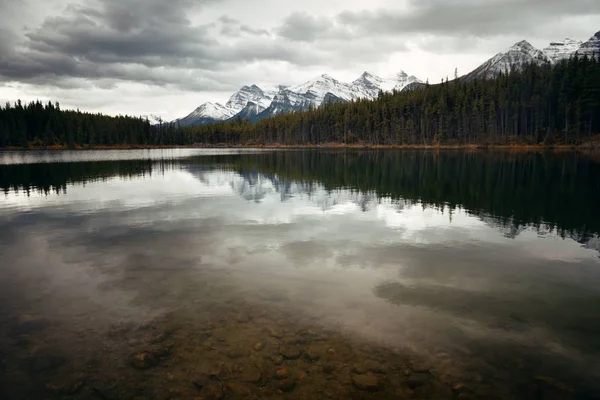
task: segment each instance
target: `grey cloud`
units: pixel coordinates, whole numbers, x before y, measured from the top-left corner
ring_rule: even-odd
[[[277,29],[277,33],[281,36],[288,39],[298,41],[313,41],[319,37],[331,32],[332,21],[325,17],[320,18],[304,13],[298,13],[298,12],[290,15],[284,20],[282,26]]]
[[[557,18],[572,16],[584,16],[600,14],[600,2],[593,0],[492,0],[488,1],[456,0],[452,1],[444,0],[411,0],[408,12],[391,12],[386,10],[355,12],[341,12],[336,19],[339,23],[357,28],[357,33],[384,34],[415,33],[438,34],[461,34],[479,36],[491,36],[503,34],[532,32],[551,23],[555,25]]]
[[[291,13],[275,31],[280,36],[289,40],[316,44],[322,48],[324,41],[352,41],[362,39],[376,40],[386,36],[394,38],[401,48],[405,41],[416,36],[428,36],[424,47],[434,51],[454,51],[458,48],[469,52],[467,41],[473,42],[474,38],[496,38],[500,36],[515,36],[531,38],[540,33],[550,37],[556,30],[556,22],[569,17],[587,17],[596,15],[600,17],[600,3],[596,0],[491,0],[487,1],[471,0],[410,0],[405,9],[387,9],[355,11],[344,11],[333,17],[318,17],[303,13]],[[595,32],[600,26],[588,32],[577,26],[573,26],[569,31],[576,36],[580,34],[583,40]],[[436,46],[436,39],[442,39]]]
[[[232,18],[224,16],[212,23],[194,26],[187,16],[197,3],[190,0],[172,0],[168,3],[161,0],[100,0],[95,3],[87,2],[81,5],[72,5],[60,16],[46,18],[40,26],[26,33],[18,46],[14,43],[15,39],[8,34],[0,38],[0,49],[4,50],[0,55],[0,77],[7,81],[17,81],[36,84],[47,84],[60,87],[70,87],[69,79],[80,78],[109,81],[114,80],[131,81],[163,86],[171,85],[188,90],[229,90],[231,83],[220,83],[213,73],[233,64],[237,65],[264,60],[286,61],[304,65],[319,57],[310,57],[311,51],[305,51],[302,57],[293,49],[285,45],[283,39],[259,41],[270,35],[268,31],[249,27]],[[230,36],[243,36],[243,40],[233,42],[217,41],[213,36],[213,30],[219,27]]]
[[[269,31],[268,31],[264,29],[254,29],[247,25],[241,25],[239,30],[245,33],[256,35],[270,35]]]
[[[223,35],[231,37],[239,37],[243,34],[252,35],[263,35],[268,36],[271,34],[265,29],[254,29],[247,25],[243,24],[238,20],[225,15],[224,15],[219,18],[219,21],[222,25],[220,32],[222,36]]]

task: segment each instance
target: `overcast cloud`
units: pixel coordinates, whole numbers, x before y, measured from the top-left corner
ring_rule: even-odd
[[[139,115],[155,114],[167,119],[183,116],[204,101],[226,101],[230,94],[244,84],[274,85],[300,83],[322,73],[327,73],[341,80],[352,81],[365,70],[384,77],[403,70],[424,80],[436,81],[453,74],[455,67],[464,74],[488,58],[519,40],[526,39],[539,48],[568,36],[586,40],[600,29],[600,2],[596,0],[409,0],[402,1],[310,0],[299,2],[262,0],[53,0],[0,0],[0,100],[59,100],[63,106],[113,114],[124,113]]]

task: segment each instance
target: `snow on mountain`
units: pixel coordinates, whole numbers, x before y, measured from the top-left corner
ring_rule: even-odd
[[[244,109],[249,102],[251,102],[262,107],[263,109],[268,107],[276,93],[276,91],[263,90],[255,84],[251,86],[244,86],[238,91],[233,94],[228,101],[225,106],[230,109],[235,111],[236,113]]]
[[[238,119],[246,120],[250,120],[252,121],[256,120],[258,115],[267,108],[257,103],[250,101],[240,111],[228,120],[232,121]]]
[[[360,98],[373,99],[377,97],[380,90],[387,91],[396,90],[400,91],[408,84],[422,81],[401,71],[392,78],[384,79],[366,72],[350,84],[335,79],[329,75],[324,74],[301,84],[292,86],[278,86],[274,89],[262,89],[256,85],[244,86],[238,91],[233,94],[225,105],[207,102],[203,104],[186,117],[178,120],[179,124],[183,126],[190,126],[238,118],[256,120],[281,113],[307,109],[311,107],[315,108],[327,103],[352,101]]]
[[[600,31],[599,31],[587,41],[581,45],[579,49],[577,50],[576,54],[582,56],[586,55],[589,57],[595,56],[596,57],[600,57]]]
[[[286,87],[280,86],[278,93],[274,96],[270,105],[255,118],[257,119],[261,119],[278,114],[288,112],[308,109],[312,103],[304,96],[298,93],[293,92]]]
[[[353,90],[351,85],[337,80],[326,74],[325,74],[299,85],[289,87],[286,90],[299,94],[302,102],[307,103],[315,107],[317,107],[321,105],[327,93],[330,93],[341,99],[348,101],[358,98],[358,95]]]
[[[235,111],[221,104],[217,103],[206,102],[186,116],[173,122],[178,122],[182,126],[192,126],[221,121],[232,117],[236,114]]]
[[[524,65],[529,64],[543,65],[550,62],[549,57],[542,51],[533,47],[528,41],[524,40],[514,44],[507,51],[499,53],[462,78],[466,80],[482,77],[486,79],[492,79],[503,73],[510,71],[513,67],[520,70]]]
[[[401,91],[408,85],[414,83],[421,83],[423,82],[414,76],[410,75],[403,71],[400,71],[395,77],[386,80],[389,86],[381,87],[385,91],[390,91],[392,90]],[[394,86],[390,88],[391,84]]]
[[[565,38],[564,41],[556,42],[551,42],[550,45],[543,49],[543,51],[547,56],[550,60],[550,62],[554,64],[564,59],[567,59],[577,52],[581,46],[583,42],[581,40],[570,38]]]
[[[400,91],[413,82],[421,82],[418,78],[409,75],[403,71],[399,71],[393,78],[381,78],[372,74],[365,72],[351,84],[352,89],[357,93],[359,93],[361,98],[376,99],[380,90],[386,92],[390,92],[394,90]]]
[[[384,79],[371,74],[365,71],[362,75],[351,83],[351,87],[354,92],[359,93],[361,98],[376,98],[379,92],[386,83]]]

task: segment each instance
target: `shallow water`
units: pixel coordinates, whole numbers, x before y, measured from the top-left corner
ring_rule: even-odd
[[[254,151],[189,149],[79,152],[0,152],[0,256],[0,389],[3,399],[48,398],[114,399],[239,398],[477,398],[600,398],[600,211],[600,163],[583,154],[428,151]]]

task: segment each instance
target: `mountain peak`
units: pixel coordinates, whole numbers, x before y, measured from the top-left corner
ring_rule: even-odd
[[[600,57],[600,31],[596,32],[590,39],[581,45],[577,52],[578,55],[592,57]]]
[[[567,59],[573,55],[577,51],[578,51],[582,44],[582,41],[577,39],[571,38],[566,38],[562,41],[558,41],[552,42],[548,46],[543,49],[543,51],[553,64],[559,62],[560,60]]]
[[[527,50],[531,49],[535,49],[533,45],[532,45],[526,40],[521,40],[513,45],[510,49],[527,49]]]

